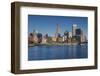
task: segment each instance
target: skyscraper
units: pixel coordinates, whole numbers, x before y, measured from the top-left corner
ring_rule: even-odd
[[[68,38],[72,38],[72,32],[69,32],[68,34]]]
[[[63,39],[64,37],[64,41],[68,39],[69,32],[67,31],[64,32],[64,36]]]
[[[83,32],[82,30],[81,38],[81,42],[87,42],[87,40],[86,36]]]
[[[81,38],[82,32],[81,28],[77,28],[76,30],[76,34],[75,39],[76,37],[77,42],[81,42]]]
[[[60,27],[57,23],[57,26],[55,35],[56,39],[60,33]]]
[[[33,31],[33,39],[34,43],[37,43],[38,42],[38,38],[37,37],[38,31],[34,30]]]
[[[41,33],[37,33],[38,43],[41,43],[42,41],[42,34]]]
[[[72,36],[75,36],[76,34],[77,24],[73,24],[72,27]]]
[[[75,32],[76,34],[76,36],[80,36],[82,34],[82,30],[79,28],[77,28]]]

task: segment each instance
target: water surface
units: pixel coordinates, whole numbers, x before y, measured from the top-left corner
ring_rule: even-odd
[[[87,46],[88,48],[87,44],[83,44],[85,45],[67,45],[53,46],[38,46],[28,47],[28,58],[29,62],[31,60],[44,60],[59,59],[72,59],[87,58],[88,56],[88,50]]]

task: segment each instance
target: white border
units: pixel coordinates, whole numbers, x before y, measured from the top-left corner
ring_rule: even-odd
[[[48,8],[32,7],[21,7],[20,10],[20,30],[21,30],[20,34],[21,32],[20,37],[20,45],[21,43],[20,52],[20,68],[21,70],[34,69],[52,68],[65,67],[86,66],[94,65],[94,11],[83,10],[63,9],[58,9],[60,10],[53,8]],[[62,16],[77,16],[88,17],[88,59],[72,59],[56,60],[52,60],[36,61],[28,61],[28,46],[27,48],[28,44],[28,14],[39,15],[47,15]]]

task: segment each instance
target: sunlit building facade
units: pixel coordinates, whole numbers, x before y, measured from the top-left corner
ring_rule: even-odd
[[[53,36],[48,36],[48,33],[44,35],[41,34],[43,33],[38,33],[38,31],[37,30],[33,30],[33,32],[29,34],[28,41],[28,43],[44,43],[42,44],[47,43],[53,43],[51,42],[58,43],[76,43],[87,42],[87,40],[86,36],[81,28],[77,27],[77,25],[75,24],[72,25],[72,31],[68,31],[66,30],[62,36],[60,30],[61,29],[59,25],[57,24],[55,35],[56,36],[51,37]]]
[[[73,24],[72,27],[72,36],[76,36],[76,34],[77,24]]]

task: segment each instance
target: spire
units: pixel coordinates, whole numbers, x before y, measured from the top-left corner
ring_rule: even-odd
[[[57,26],[57,30],[56,28],[57,33],[60,33],[60,27],[58,23]]]

